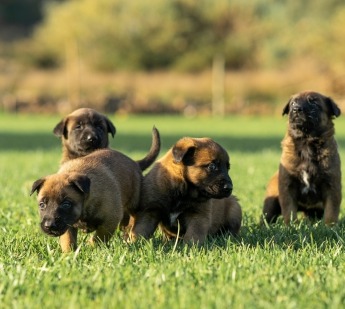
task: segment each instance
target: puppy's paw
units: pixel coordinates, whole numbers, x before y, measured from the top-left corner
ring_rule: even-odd
[[[126,243],[131,244],[137,241],[138,238],[136,234],[132,232],[131,228],[130,230],[125,231],[123,238]]]

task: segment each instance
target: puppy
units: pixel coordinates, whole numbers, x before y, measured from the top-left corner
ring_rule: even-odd
[[[134,215],[134,226],[129,237],[132,242],[140,236],[147,238],[151,237],[159,224],[167,236],[177,236],[177,231],[186,243],[202,243],[208,235],[216,234],[222,231],[229,231],[236,235],[240,229],[242,217],[241,208],[236,198],[231,195],[233,187],[232,182],[228,174],[229,166],[229,157],[227,153],[219,144],[208,138],[182,138],[169,150],[165,156],[158,161],[144,178],[141,196],[141,202],[138,210]]]
[[[63,153],[61,163],[63,163],[69,160],[84,156],[98,149],[108,148],[109,144],[108,133],[111,133],[112,137],[116,134],[116,129],[112,122],[105,116],[90,108],[81,108],[76,110],[67,116],[56,125],[53,132],[56,135],[62,139]],[[154,126],[152,133],[153,138],[151,148],[146,157],[138,162],[139,165],[142,171],[149,167],[154,162],[158,155],[160,150],[160,137],[158,131]]]
[[[63,253],[77,248],[77,233],[78,229],[88,232],[96,231],[90,242],[102,241],[106,243],[110,238],[120,223],[125,226],[128,222],[129,214],[135,211],[139,202],[142,179],[142,169],[153,163],[154,158],[148,154],[145,158],[136,162],[118,151],[107,149],[101,149],[79,158],[68,161],[61,166],[58,173],[36,180],[32,186],[31,194],[37,191],[42,231],[51,236],[60,236],[60,243]],[[154,129],[153,134],[158,134],[158,130]]]
[[[62,139],[63,153],[61,163],[63,163],[71,159],[84,156],[97,149],[107,148],[109,144],[108,135],[110,133],[114,137],[116,129],[112,122],[105,116],[90,108],[81,108],[76,110],[67,116],[58,123],[53,130],[54,134]]]
[[[288,114],[288,128],[282,143],[282,154],[278,172],[271,179],[267,188],[263,209],[263,218],[269,223],[274,222],[281,213],[285,223],[296,220],[298,211],[302,211],[307,217],[319,219],[323,217],[326,224],[332,224],[338,222],[341,200],[341,170],[340,159],[336,142],[334,138],[334,125],[332,120],[340,115],[341,111],[332,99],[319,93],[306,91],[292,96],[283,110],[283,115]]]

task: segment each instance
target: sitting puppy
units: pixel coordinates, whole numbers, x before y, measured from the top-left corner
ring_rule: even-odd
[[[39,179],[33,183],[31,193],[38,192],[38,202],[40,213],[42,231],[51,236],[60,236],[60,244],[63,252],[67,252],[77,247],[77,229],[87,232],[97,231],[90,242],[100,241],[107,242],[121,222],[125,227],[128,222],[129,214],[138,208],[142,178],[142,170],[152,164],[155,158],[149,155],[143,159],[136,162],[118,151],[107,149],[101,149],[79,158],[68,161],[61,166],[58,173]],[[156,128],[153,134],[158,134]]]
[[[229,157],[227,153],[219,144],[208,138],[182,138],[171,148],[163,158],[158,161],[144,178],[141,196],[141,202],[138,210],[134,215],[134,226],[129,236],[130,240],[134,240],[140,236],[147,238],[151,237],[159,224],[168,236],[176,236],[179,227],[179,233],[187,243],[202,243],[208,235],[215,234],[222,231],[229,231],[236,235],[240,229],[242,217],[241,208],[235,197],[231,196],[233,185],[228,173],[229,165]]]
[[[75,158],[84,156],[97,149],[107,148],[109,144],[108,135],[110,133],[114,137],[116,130],[112,122],[105,116],[90,108],[80,108],[71,113],[59,122],[55,127],[53,131],[55,135],[61,138],[63,149],[63,154],[61,162],[62,163]]]
[[[341,199],[341,178],[340,159],[336,142],[334,138],[334,127],[332,119],[340,115],[341,111],[332,99],[316,92],[302,92],[291,97],[283,111],[283,115],[288,114],[289,119],[287,132],[282,142],[282,153],[279,171],[273,176],[268,185],[263,210],[263,218],[269,223],[274,222],[281,213],[285,223],[296,220],[298,211],[302,211],[309,217],[320,219],[324,217],[325,224],[337,223],[339,214]]]

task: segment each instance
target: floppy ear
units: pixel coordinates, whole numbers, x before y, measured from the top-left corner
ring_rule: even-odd
[[[179,163],[181,162],[185,164],[186,165],[193,164],[194,152],[195,154],[196,147],[192,139],[184,138],[180,140],[173,146],[173,147],[172,151],[175,163]]]
[[[37,180],[33,183],[32,188],[30,193],[30,197],[36,190],[38,194],[42,186],[46,179],[44,178],[42,178]]]
[[[325,97],[325,101],[331,114],[331,115],[336,117],[340,116],[341,112],[341,111],[335,102],[329,97]]]
[[[90,189],[91,181],[89,177],[85,175],[81,174],[76,174],[70,177],[69,178],[69,182],[77,189],[82,193],[86,194],[90,192]]]
[[[112,133],[111,134],[113,138],[116,132],[116,129],[112,122],[106,117],[104,115],[104,119],[107,125],[107,126],[108,133]]]
[[[291,97],[283,109],[282,116],[284,116],[284,115],[289,113],[290,105],[291,101]]]
[[[68,135],[67,128],[67,120],[65,119],[63,119],[56,125],[53,131],[53,132],[56,136],[60,137],[64,136],[67,140],[67,133]]]

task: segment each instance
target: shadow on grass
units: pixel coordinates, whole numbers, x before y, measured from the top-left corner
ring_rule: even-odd
[[[0,151],[20,151],[47,150],[57,149],[61,147],[61,140],[51,133],[18,133],[0,132]],[[226,136],[214,138],[215,140],[230,152],[232,151],[249,152],[247,153],[258,152],[269,149],[268,150],[280,151],[281,138],[268,136],[264,137],[244,136],[246,137]],[[115,149],[125,152],[147,152],[151,144],[151,134],[121,134],[110,140],[110,146]],[[171,134],[161,134],[161,143],[162,145],[161,154],[165,153],[175,142],[183,136]],[[345,139],[338,139],[337,140],[340,147],[345,147]]]
[[[212,236],[200,247],[207,251],[221,248],[222,249],[237,250],[236,248],[240,247],[250,249],[258,248],[264,250],[282,250],[305,251],[311,253],[311,250],[316,250],[322,252],[327,252],[334,247],[339,247],[343,248],[345,244],[345,217],[334,226],[327,226],[321,221],[312,223],[308,220],[302,220],[297,224],[287,226],[279,219],[277,223],[267,226],[259,224],[253,224],[242,226],[240,233],[236,236],[226,233],[216,236]],[[186,251],[186,245],[180,240],[176,249],[180,252]],[[171,241],[165,244],[167,252],[172,249],[175,242]],[[187,250],[192,248],[195,250],[195,246],[187,248]]]
[[[321,221],[314,223],[312,223],[307,220],[302,220],[297,224],[286,226],[282,221],[268,226],[264,226],[257,224],[243,227],[237,240],[239,245],[244,245],[250,247],[259,247],[265,249],[270,249],[277,248],[294,250],[298,251],[307,248],[316,248],[320,251],[327,250],[331,247],[345,244],[345,220],[341,219],[338,224],[332,227],[327,226]]]
[[[60,147],[61,143],[60,139],[49,133],[36,133],[32,134],[18,133],[0,132],[0,151],[18,151],[49,150],[55,149]],[[226,136],[215,139],[216,141],[229,151],[256,152],[266,149],[280,150],[280,139],[272,137],[264,137],[260,138],[248,136],[244,137]],[[151,144],[151,136],[149,135],[122,134],[110,140],[110,146],[115,149],[125,152],[147,152]],[[182,137],[172,134],[165,134],[161,136],[162,149],[161,154],[168,150],[176,141]]]
[[[0,132],[0,151],[23,151],[42,150],[47,149],[45,150],[50,150],[58,147],[61,145],[61,141],[56,137],[52,134],[46,133],[30,133],[26,134],[22,133],[13,133],[5,132],[7,133]]]
[[[166,241],[158,229],[154,238],[148,240],[142,239],[131,245],[131,250],[137,250],[143,246],[152,248],[153,252],[160,252],[166,254],[170,254],[175,252],[178,254],[188,254],[192,252],[209,251],[221,249],[230,251],[245,250],[261,249],[269,251],[276,250],[300,251],[306,254],[312,254],[316,251],[323,252],[330,252],[334,247],[343,248],[345,244],[345,219],[342,219],[338,224],[332,227],[327,226],[322,222],[313,223],[303,220],[298,224],[287,226],[281,221],[268,227],[257,224],[253,224],[246,226],[242,226],[239,236],[234,236],[229,233],[225,233],[217,236],[210,236],[204,244],[200,246],[196,245],[188,245],[179,240],[175,245],[175,239]]]

